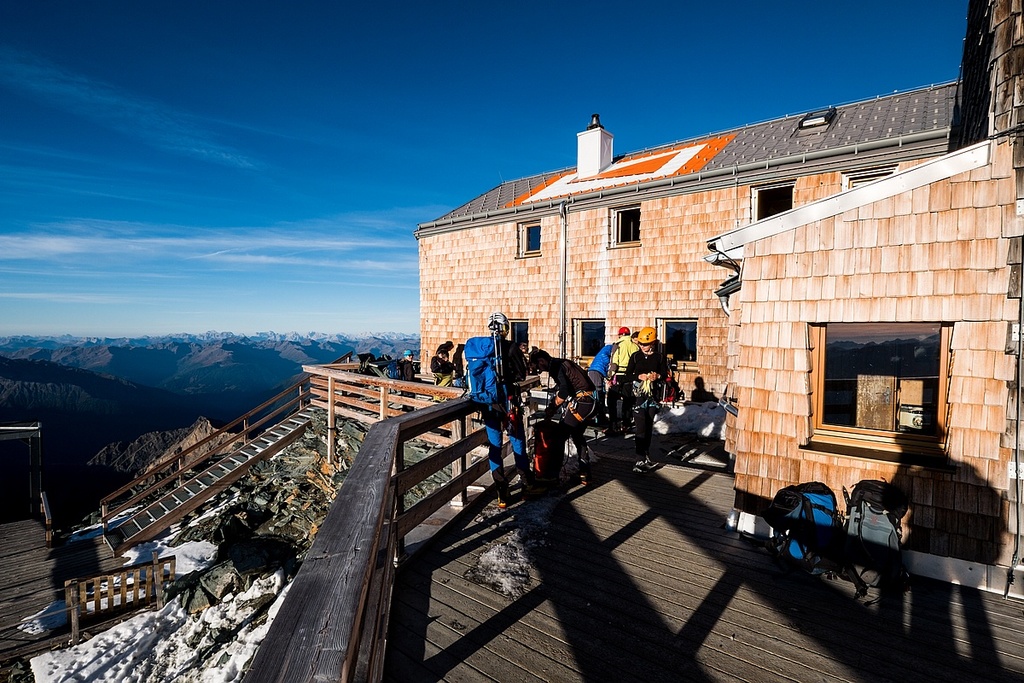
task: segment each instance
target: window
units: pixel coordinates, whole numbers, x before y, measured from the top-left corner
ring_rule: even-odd
[[[641,211],[639,207],[632,207],[615,210],[613,214],[613,245],[635,244],[640,242],[640,227]]]
[[[579,320],[576,325],[576,342],[575,357],[591,358],[597,354],[605,344],[605,322],[596,320]]]
[[[789,210],[793,208],[793,193],[794,187],[791,183],[786,185],[760,188],[755,188],[755,220],[761,220]]]
[[[842,189],[846,190],[873,182],[891,175],[897,170],[893,165],[889,167],[872,169],[844,174],[842,180]]]
[[[518,254],[520,257],[531,256],[536,256],[540,254],[541,246],[541,225],[538,223],[526,223],[518,225]]]
[[[666,356],[670,366],[684,371],[688,364],[691,369],[695,369],[697,358],[697,322],[693,320],[664,320],[662,331]]]
[[[812,326],[812,356],[814,428],[812,447],[822,443],[875,450],[861,455],[893,460],[897,454],[941,455],[945,433],[946,396],[950,327],[937,323],[834,323]]]
[[[529,343],[529,325],[528,321],[518,320],[510,320],[510,340],[515,345],[524,342]]]

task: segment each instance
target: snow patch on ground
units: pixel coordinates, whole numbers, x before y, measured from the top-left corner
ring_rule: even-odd
[[[511,599],[516,599],[526,594],[530,588],[534,565],[532,550],[547,544],[547,531],[553,510],[564,496],[549,496],[536,500],[523,502],[504,511],[494,508],[486,508],[477,519],[484,521],[497,521],[497,526],[506,528],[509,532],[506,537],[492,545],[480,555],[475,566],[466,572],[466,578],[479,584],[488,586]]]
[[[273,575],[258,580],[246,591],[236,596],[226,596],[220,603],[195,615],[187,615],[176,598],[161,610],[142,613],[74,647],[43,654],[30,660],[36,683],[56,683],[64,681],[79,681],[121,683],[152,683],[172,680],[184,683],[231,683],[241,680],[245,665],[254,655],[287,593],[284,572],[279,571]],[[256,620],[272,599],[265,622],[257,624]]]
[[[723,440],[725,435],[725,420],[726,412],[723,406],[717,402],[708,402],[704,403],[688,403],[674,407],[664,406],[656,416],[653,426],[655,433],[662,435],[686,433],[694,433],[703,438],[718,440]]]

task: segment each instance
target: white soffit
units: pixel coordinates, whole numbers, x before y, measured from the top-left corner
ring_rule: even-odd
[[[704,258],[707,262],[715,263],[722,260],[722,255],[733,261],[742,259],[746,244],[782,233],[819,220],[830,218],[845,212],[973,170],[983,167],[989,163],[992,142],[984,141],[894,174],[886,178],[842,192],[831,197],[814,202],[728,232],[709,240],[708,245],[714,253]]]

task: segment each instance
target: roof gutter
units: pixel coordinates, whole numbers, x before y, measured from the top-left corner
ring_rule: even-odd
[[[522,214],[533,214],[537,212],[556,212],[564,201],[573,204],[587,201],[596,201],[627,194],[648,193],[663,188],[673,188],[694,183],[719,180],[722,186],[734,184],[737,175],[770,170],[786,166],[889,149],[897,149],[914,144],[949,139],[950,127],[943,128],[847,145],[839,147],[758,161],[642,183],[609,188],[547,201],[429,222],[420,224],[414,234],[417,239],[461,229],[481,220],[497,220]],[[716,183],[712,182],[699,190],[715,189]]]

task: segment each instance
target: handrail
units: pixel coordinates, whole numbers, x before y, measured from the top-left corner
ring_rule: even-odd
[[[464,396],[378,422],[368,432],[352,466],[245,677],[243,683],[380,680],[393,579],[403,536],[485,473],[489,466],[485,457],[469,463],[470,451],[487,441],[483,428],[465,434],[468,418],[480,408]],[[404,441],[419,437],[437,427],[453,423],[457,425],[455,442],[406,470],[402,458]],[[454,461],[463,465],[450,481],[405,511],[402,505],[403,493]],[[522,387],[526,390],[538,384],[534,376]]]
[[[230,432],[240,424],[245,424],[249,418],[281,400],[290,393],[299,388],[308,381],[308,377],[304,377],[266,401],[180,452],[168,454],[154,462],[145,472],[100,500],[102,504],[107,504],[112,500],[130,489],[163,472],[171,465],[183,462],[186,456],[214,440],[227,434],[236,439],[244,432]]]
[[[110,519],[153,493],[152,487],[148,487],[130,496],[112,508],[111,503],[135,487],[145,483],[163,473],[168,474],[158,488],[168,486],[174,481],[170,475],[191,469],[231,449],[239,439],[248,442],[250,438],[249,434],[284,412],[300,407],[309,401],[311,394],[307,388],[309,379],[306,375],[300,380],[273,397],[191,446],[158,462],[161,466],[148,470],[128,483],[101,499],[101,519],[105,532]],[[297,395],[286,401],[253,423],[247,422],[254,416],[281,401],[296,391]],[[193,453],[200,447],[218,439],[219,443],[209,451],[191,459],[186,458]],[[242,432],[230,432],[240,424],[244,425]],[[171,465],[177,465],[177,469],[172,471]]]

